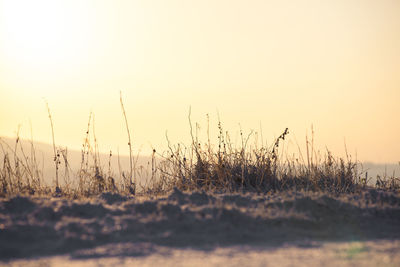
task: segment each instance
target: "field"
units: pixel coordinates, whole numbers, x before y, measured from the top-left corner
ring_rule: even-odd
[[[16,196],[0,202],[0,256],[3,263],[15,266],[44,263],[56,266],[75,264],[89,264],[93,265],[110,263],[127,266],[134,263],[149,266],[162,262],[170,266],[202,265],[206,264],[215,266],[219,263],[243,264],[243,258],[249,257],[245,265],[261,266],[271,261],[282,266],[320,264],[331,266],[359,263],[368,266],[394,266],[399,264],[400,234],[400,195],[370,188],[354,194],[335,196],[324,193],[298,192],[283,192],[275,194],[183,192],[175,188],[170,194],[156,197],[131,197],[110,193],[104,193],[90,199],[70,200],[63,198]]]
[[[286,128],[270,147],[248,145],[250,136],[242,136],[241,146],[233,146],[228,135],[219,123],[220,134],[216,145],[212,145],[209,139],[202,144],[192,133],[192,145],[169,145],[169,151],[159,154],[154,150],[150,157],[147,171],[138,168],[131,151],[128,171],[120,170],[118,175],[111,171],[110,162],[107,167],[101,166],[95,137],[90,141],[90,118],[79,170],[71,173],[66,151],[54,145],[54,184],[45,185],[32,139],[30,152],[25,151],[18,136],[13,147],[2,141],[3,158],[0,173],[0,261],[11,266],[45,264],[57,266],[77,264],[155,265],[157,261],[170,265],[216,265],[221,264],[265,266],[271,260],[282,266],[295,264],[336,266],[356,264],[394,266],[400,264],[400,202],[399,179],[394,176],[377,178],[372,185],[359,169],[360,165],[349,156],[345,159],[335,158],[328,150],[323,157],[315,152],[312,141],[307,142],[306,157],[284,158],[278,150],[289,132]],[[243,257],[249,257],[249,261],[243,263]],[[129,146],[131,146],[128,124]]]

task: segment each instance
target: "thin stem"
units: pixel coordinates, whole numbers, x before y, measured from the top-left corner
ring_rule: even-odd
[[[46,100],[46,104],[49,117],[51,126],[52,134],[53,150],[54,154],[54,158],[56,173],[56,190],[59,189],[58,172],[58,160],[56,148],[55,141],[54,128],[51,114],[49,106],[47,101]]]
[[[130,166],[130,185],[134,184],[133,185],[133,192],[131,193],[135,194],[136,185],[136,181],[132,181],[133,179],[133,172],[132,152],[132,148],[130,132],[128,124],[128,122],[124,106],[122,98],[122,93],[120,90],[120,101],[123,114],[125,121],[128,137],[128,143],[130,155],[130,162],[129,160]]]

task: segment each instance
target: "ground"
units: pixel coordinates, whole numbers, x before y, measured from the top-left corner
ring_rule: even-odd
[[[72,266],[129,265],[152,266],[156,265],[171,266],[215,266],[223,264],[253,266],[357,266],[400,266],[400,198],[399,193],[368,189],[356,193],[336,195],[323,193],[299,192],[285,192],[270,194],[243,193],[231,194],[195,192],[185,192],[175,189],[167,195],[156,197],[130,197],[109,193],[87,199],[73,200],[63,198],[18,196],[0,199],[0,264],[14,266]]]

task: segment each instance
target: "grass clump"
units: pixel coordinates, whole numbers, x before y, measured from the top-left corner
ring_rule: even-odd
[[[125,111],[121,96],[120,101],[127,130],[130,155],[129,160],[129,171],[125,172],[121,169],[118,155],[119,180],[111,170],[111,150],[109,155],[108,170],[101,165],[94,124],[94,115],[90,112],[85,138],[82,147],[80,168],[75,174],[71,169],[68,160],[68,152],[67,148],[56,147],[54,139],[54,129],[49,107],[48,110],[52,131],[55,168],[55,179],[53,185],[44,185],[43,180],[43,170],[40,170],[32,139],[30,156],[25,153],[18,134],[13,148],[0,138],[0,146],[2,153],[0,169],[0,196],[7,196],[19,194],[64,196],[73,198],[88,197],[106,192],[118,193],[124,195],[147,194],[161,194],[176,188],[187,191],[238,192],[248,191],[262,193],[298,190],[337,193],[352,193],[369,186],[367,178],[361,178],[360,164],[349,157],[336,159],[328,149],[323,157],[317,156],[313,146],[313,141],[306,140],[307,155],[305,161],[300,152],[300,159],[284,157],[280,151],[283,143],[289,134],[287,127],[270,147],[257,144],[257,134],[252,132],[246,136],[240,130],[240,145],[236,146],[231,141],[229,133],[223,129],[222,122],[218,121],[218,135],[216,145],[211,143],[208,126],[206,142],[201,142],[197,135],[193,135],[193,128],[189,112],[189,120],[191,139],[191,145],[179,144],[171,145],[167,136],[168,150],[160,154],[153,149],[148,169],[144,171],[142,167],[136,169],[137,157],[135,161],[132,155],[132,143]],[[375,188],[387,190],[400,190],[400,179],[393,176],[388,178],[377,177]],[[63,186],[59,181],[60,176],[64,178]],[[92,132],[94,144],[90,141]],[[254,145],[248,144],[254,139]],[[144,185],[139,182],[144,180]]]
[[[252,149],[247,146],[250,135],[245,138],[241,132],[242,141],[240,147],[234,147],[230,141],[229,134],[223,132],[221,123],[219,123],[218,147],[216,149],[209,143],[201,144],[196,137],[189,148],[182,145],[171,147],[165,158],[166,162],[161,167],[161,181],[164,181],[166,187],[176,187],[182,190],[227,191],[251,191],[263,193],[287,190],[307,190],[340,193],[353,192],[362,185],[358,180],[357,163],[350,160],[335,159],[329,151],[324,161],[318,162],[309,159],[310,165],[303,164],[295,160],[284,160],[280,157],[278,152],[280,145],[289,133],[288,127],[283,131],[270,148],[264,146]]]

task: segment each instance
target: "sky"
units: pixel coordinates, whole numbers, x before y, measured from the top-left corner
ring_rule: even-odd
[[[51,143],[51,129],[46,107],[48,101],[53,121],[56,144],[79,150],[84,139],[90,112],[94,114],[96,136],[101,150],[128,153],[126,130],[120,104],[121,91],[132,136],[134,153],[140,149],[144,153],[154,147],[160,151],[167,149],[166,132],[171,143],[183,142],[190,145],[189,108],[192,122],[200,124],[199,135],[205,142],[209,115],[211,140],[216,140],[217,125],[219,118],[236,144],[240,128],[246,134],[256,130],[269,145],[287,126],[290,132],[287,146],[296,149],[299,145],[304,152],[305,137],[311,138],[311,126],[314,132],[315,147],[323,151],[327,148],[336,155],[343,156],[346,150],[359,160],[381,163],[400,162],[400,0],[306,0],[288,1],[182,0],[104,1],[0,0],[0,136],[14,137],[19,129],[21,137],[32,137],[38,141]]]

